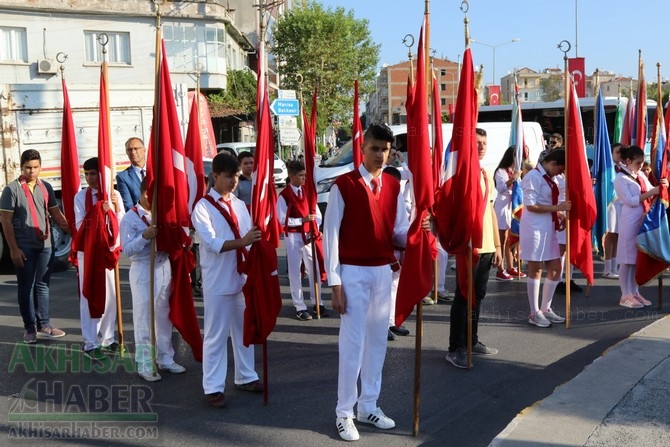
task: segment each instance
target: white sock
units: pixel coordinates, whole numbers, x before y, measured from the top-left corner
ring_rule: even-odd
[[[531,279],[530,277],[527,281],[527,291],[530,309],[532,313],[536,314],[540,311],[538,305],[541,279]]]
[[[611,260],[612,264],[611,265],[611,272],[615,274],[618,274],[619,269],[617,263],[617,261],[615,257],[612,257]]]
[[[565,255],[562,255],[560,259],[561,259],[561,269],[559,278],[559,282],[562,281],[564,281],[565,263]]]
[[[604,264],[603,273],[610,273],[612,270],[612,260],[610,259],[605,259]]]
[[[628,272],[631,266],[628,264],[621,264],[619,271],[619,282],[621,290],[622,297],[624,297],[631,293],[629,287],[628,276]]]
[[[546,312],[551,306],[551,305],[556,287],[560,281],[555,281],[549,280],[545,277],[544,284],[542,294],[542,303],[541,308],[542,312]]]

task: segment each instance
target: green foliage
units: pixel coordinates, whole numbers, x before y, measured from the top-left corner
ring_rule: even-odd
[[[227,74],[227,89],[217,93],[209,94],[208,99],[213,117],[223,117],[235,115],[241,115],[254,116],[256,112],[256,76],[251,70],[230,70]]]
[[[563,93],[564,87],[562,77],[558,75],[554,76],[549,76],[549,77],[540,79],[540,86],[542,90],[542,101],[549,102],[555,101],[563,97]]]
[[[329,123],[340,123],[344,126],[350,126],[352,121],[354,80],[358,78],[361,98],[375,89],[376,67],[378,62],[380,46],[374,43],[371,38],[367,19],[358,20],[354,18],[353,11],[346,11],[341,7],[324,9],[323,5],[313,0],[307,0],[286,12],[276,23],[272,33],[274,40],[270,50],[281,63],[282,88],[298,90],[302,89],[305,105],[308,110],[311,106],[310,97],[316,85],[318,89],[318,117],[317,132],[323,131]],[[301,75],[303,83],[297,82]]]

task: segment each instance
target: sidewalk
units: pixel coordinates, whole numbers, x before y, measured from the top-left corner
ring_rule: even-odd
[[[556,388],[553,394],[519,413],[502,432],[494,438],[488,447],[527,446],[609,446],[616,445],[639,446],[670,446],[670,316],[666,316],[637,332],[608,350],[575,378]]]

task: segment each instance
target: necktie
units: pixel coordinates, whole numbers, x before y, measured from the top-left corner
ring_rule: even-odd
[[[228,214],[229,213],[234,224],[237,229],[239,230],[239,223],[236,215],[234,211],[230,200],[226,200],[222,198],[218,199],[227,206],[228,210]]]
[[[380,183],[378,178],[374,178],[371,180],[372,192],[375,199],[379,199],[380,195]]]
[[[298,189],[297,195],[299,200],[302,200],[303,198],[301,189]]]
[[[140,172],[141,176],[140,176],[142,181],[143,179],[144,181],[144,179],[146,175],[146,171],[145,169],[141,169]]]
[[[552,199],[552,205],[558,205],[559,190],[558,186],[551,178],[548,174],[544,174],[543,176],[545,180],[549,185],[551,189]],[[557,212],[552,212],[552,218],[556,230],[560,229],[560,223]]]

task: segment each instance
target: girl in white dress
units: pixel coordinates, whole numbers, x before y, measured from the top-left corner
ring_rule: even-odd
[[[494,209],[498,222],[498,230],[504,256],[504,261],[498,268],[496,279],[503,281],[513,280],[515,276],[525,277],[526,275],[518,272],[514,266],[512,250],[507,242],[512,219],[512,190],[515,180],[520,177],[521,171],[514,171],[515,161],[515,146],[510,146],[505,152],[501,160],[494,173],[494,181],[497,193],[494,203]]]
[[[618,279],[617,249],[619,228],[618,222],[622,207],[621,203],[615,195],[613,202],[607,207],[608,219],[608,225],[607,232],[604,237],[603,247],[604,253],[604,268],[602,274],[603,278],[612,279]],[[621,143],[617,143],[612,146],[612,157],[616,172],[620,171],[622,166],[621,161],[620,150],[622,146]]]
[[[641,170],[644,159],[644,152],[639,146],[624,147],[620,148],[621,160],[624,165],[617,174],[614,183],[615,190],[622,205],[621,213],[619,217],[619,235],[617,249],[617,258],[620,264],[619,275],[619,281],[622,294],[619,305],[630,308],[640,308],[644,306],[649,306],[653,304],[640,295],[635,277],[638,250],[636,244],[636,238],[652,197],[659,194],[659,186],[653,187]],[[661,179],[661,187],[668,187],[667,179]]]
[[[524,199],[524,210],[520,224],[520,258],[528,262],[528,277],[527,288],[530,310],[529,323],[541,327],[548,327],[553,323],[563,323],[565,319],[555,314],[551,308],[551,304],[556,287],[559,281],[561,269],[560,254],[556,231],[565,227],[565,212],[571,208],[570,201],[558,202],[559,191],[555,176],[561,174],[565,167],[565,152],[561,149],[549,152],[541,162],[524,176],[522,183]],[[538,304],[543,265],[548,270],[544,283],[541,308]]]

